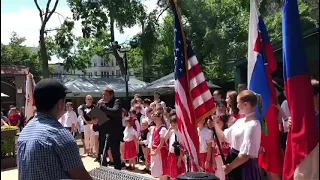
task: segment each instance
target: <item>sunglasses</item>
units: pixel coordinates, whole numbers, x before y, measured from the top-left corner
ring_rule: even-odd
[[[88,100],[93,100],[91,99],[85,99]]]

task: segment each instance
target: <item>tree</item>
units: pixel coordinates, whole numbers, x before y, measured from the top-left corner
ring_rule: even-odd
[[[122,75],[126,74],[125,69],[124,61],[119,53],[119,45],[115,38],[114,32],[116,27],[122,32],[124,27],[132,27],[137,24],[140,19],[144,16],[145,10],[140,0],[115,0],[85,1],[79,0],[68,0],[69,7],[73,13],[73,20],[81,20],[82,24],[82,30],[84,38],[95,36],[97,32],[99,32],[102,30],[110,30],[110,45],[107,51],[111,49],[113,53],[120,68]]]
[[[31,51],[31,49],[27,47],[22,45],[25,41],[25,37],[19,37],[17,33],[13,32],[11,36],[9,44],[7,45],[1,43],[1,65],[20,66],[24,66],[28,67],[30,72],[34,75],[35,81],[39,81],[40,79],[41,73],[42,73],[38,56],[38,54]]]
[[[91,58],[95,55],[97,55],[105,60],[109,60],[110,51],[106,51],[109,45],[110,39],[110,35],[107,31],[101,30],[96,33],[96,37],[77,37],[73,34],[72,30],[74,29],[74,22],[69,20],[65,20],[61,27],[57,31],[56,35],[47,39],[47,43],[49,55],[55,55],[59,58],[64,59],[64,69],[68,71],[77,69],[78,70],[82,70],[85,74],[87,67],[91,67]]]
[[[34,2],[39,12],[39,16],[41,21],[41,25],[39,33],[40,54],[40,57],[42,66],[43,74],[43,78],[49,78],[49,69],[48,64],[49,56],[48,56],[46,44],[45,39],[45,35],[46,31],[45,30],[47,22],[48,22],[52,15],[55,11],[59,2],[59,0],[55,0],[55,2],[52,10],[48,9],[50,8],[51,0],[48,0],[46,6],[47,7],[43,10],[41,10],[37,0],[34,0]]]

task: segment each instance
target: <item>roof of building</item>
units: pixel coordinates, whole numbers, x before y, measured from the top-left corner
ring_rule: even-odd
[[[1,65],[1,75],[26,75],[28,72],[29,71],[27,67],[23,66],[13,66]]]

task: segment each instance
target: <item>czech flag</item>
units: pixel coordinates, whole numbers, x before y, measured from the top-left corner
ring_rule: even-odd
[[[276,101],[276,94],[272,79],[271,73],[277,69],[277,64],[271,43],[269,40],[268,32],[258,9],[258,4],[257,0],[251,0],[250,3],[249,40],[248,38],[248,83],[249,89],[260,95],[262,100],[262,112],[259,112],[259,107],[256,107],[256,114],[261,123],[263,131],[261,138],[261,145],[265,151],[263,155],[259,154],[258,162],[259,166],[270,172],[281,175],[283,166],[283,155],[280,142],[280,137],[278,121],[278,110],[274,105]]]
[[[303,41],[300,24],[300,20],[297,0],[284,0],[282,15],[283,54],[284,79],[285,81],[286,94],[292,120],[292,124],[291,129],[288,134],[283,173],[283,180],[312,180],[319,179],[319,137],[315,111],[313,101],[313,91],[311,83],[311,79],[308,70],[305,53],[303,45]]]

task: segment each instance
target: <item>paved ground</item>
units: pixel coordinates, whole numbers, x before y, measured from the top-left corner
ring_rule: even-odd
[[[2,170],[1,172],[1,180],[18,180],[18,172],[17,168],[13,168],[11,169]],[[89,157],[85,156],[86,157],[82,157],[82,160],[87,171],[90,171],[94,169],[95,168],[99,167],[99,164],[96,162],[94,162],[94,158]],[[141,174],[140,171],[145,167],[142,165],[138,164],[136,165],[137,169],[134,171],[132,172],[137,173],[140,175],[146,176],[147,177],[151,177],[150,175],[146,174]],[[80,154],[83,154],[83,150],[81,141],[77,141],[78,144],[80,148]],[[126,171],[125,169],[124,171]]]

